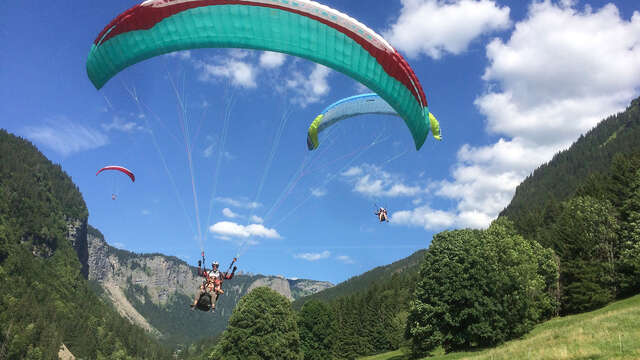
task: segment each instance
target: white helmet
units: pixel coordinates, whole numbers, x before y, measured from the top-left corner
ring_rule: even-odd
[[[212,262],[212,267],[215,266],[219,266],[219,263],[217,261],[213,261],[215,262]]]

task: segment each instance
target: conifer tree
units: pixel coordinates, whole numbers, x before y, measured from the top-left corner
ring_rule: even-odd
[[[604,305],[613,299],[616,293],[615,264],[618,245],[618,224],[614,215],[614,210],[610,203],[587,196],[573,198],[566,202],[563,211],[554,227],[554,232],[558,239],[555,249],[561,259],[561,266],[560,279],[562,286],[562,312],[566,314],[587,311]]]
[[[640,170],[637,170],[631,184],[628,198],[624,201],[623,206],[620,212],[623,219],[621,226],[621,245],[619,266],[620,280],[620,293],[623,295],[628,295],[640,292]]]
[[[305,360],[328,360],[332,358],[335,349],[336,333],[336,321],[331,307],[325,303],[315,300],[311,300],[304,304],[298,316],[298,327],[300,335],[301,345]]]

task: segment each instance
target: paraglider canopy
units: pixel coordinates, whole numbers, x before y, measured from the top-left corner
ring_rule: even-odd
[[[128,169],[121,166],[109,165],[111,166],[106,166],[100,169],[96,174],[96,176],[102,172],[108,170],[112,170],[121,172],[125,174],[130,178],[132,182],[135,182],[135,175]]]
[[[342,99],[330,105],[321,112],[314,120],[308,129],[307,140],[307,146],[309,150],[315,150],[319,145],[318,134],[342,120],[362,115],[378,114],[379,115],[388,115],[400,117],[396,110],[377,94],[373,93],[367,93],[353,96]],[[441,140],[439,125],[437,120],[433,114],[429,113],[429,124],[435,139]]]

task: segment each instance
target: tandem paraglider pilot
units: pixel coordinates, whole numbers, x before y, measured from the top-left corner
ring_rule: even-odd
[[[223,272],[219,272],[219,263],[216,261],[212,262],[210,271],[206,271],[206,267],[202,268],[204,261],[204,253],[203,255],[203,259],[198,261],[198,275],[203,277],[204,279],[197,292],[194,301],[191,305],[191,309],[195,309],[214,312],[219,295],[224,294],[222,287],[222,283],[226,280],[232,279],[238,266],[233,266],[237,259],[234,258],[227,271]],[[230,273],[230,271],[232,266],[234,267]]]

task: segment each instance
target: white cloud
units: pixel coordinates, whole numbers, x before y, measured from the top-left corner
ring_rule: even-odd
[[[253,214],[250,218],[250,221],[254,222],[252,223],[262,224],[264,221],[264,219],[258,216],[254,215]]]
[[[215,238],[223,241],[234,242],[240,247],[247,246],[251,246],[258,245],[260,242],[254,239],[248,238],[233,238],[228,236],[216,235],[213,237]]]
[[[425,192],[427,190],[415,185],[411,186],[403,183],[403,179],[398,175],[392,174],[382,170],[379,166],[364,164],[359,167],[352,167],[341,174],[355,185],[353,191],[367,196],[378,197],[391,197],[414,196]]]
[[[329,258],[331,254],[330,252],[325,250],[326,251],[324,251],[320,253],[305,253],[295,254],[293,258],[306,260],[309,261],[315,261],[323,259]]]
[[[224,197],[216,197],[215,200],[227,205],[232,206],[237,208],[252,209],[256,209],[262,206],[262,204],[258,202],[250,201],[244,198],[236,199]]]
[[[203,155],[205,158],[209,158],[212,156],[214,148],[216,144],[214,143],[215,144],[211,144],[204,149],[203,151]]]
[[[251,237],[274,238],[281,238],[281,237],[276,230],[267,228],[260,224],[241,225],[233,222],[226,221],[222,221],[210,226],[209,231],[214,234],[234,238],[247,238]]]
[[[124,244],[120,242],[114,242],[116,243],[111,244],[115,247],[119,249],[124,249],[126,248],[125,244]]]
[[[445,53],[459,54],[465,51],[473,40],[484,34],[509,28],[511,24],[509,18],[510,8],[505,6],[499,7],[493,0],[465,0],[453,1],[431,0],[402,0],[403,7],[396,23],[391,25],[391,28],[383,33],[384,37],[397,48],[405,52],[411,57],[415,57],[422,53],[435,59],[439,58]]]
[[[251,51],[246,49],[232,48],[228,50],[228,54],[233,58],[238,59],[243,59],[248,57],[251,55]]]
[[[235,213],[231,210],[229,208],[225,208],[222,210],[222,214],[226,217],[231,218],[235,218],[239,217],[239,215]]]
[[[391,217],[390,222],[395,225],[401,225],[418,226],[422,227],[426,230],[433,230],[447,228],[456,224],[456,215],[455,213],[439,210],[435,210],[428,206],[424,205],[412,210],[405,210],[394,212]]]
[[[353,264],[355,263],[353,259],[346,255],[340,255],[336,257],[336,259],[346,264]]]
[[[260,55],[259,60],[260,66],[264,68],[271,69],[277,68],[283,65],[286,59],[285,54],[280,53],[276,52],[266,51]]]
[[[232,49],[227,52],[227,57],[216,56],[204,61],[191,56],[184,57],[199,73],[198,80],[205,82],[213,82],[221,79],[230,80],[234,86],[245,88],[258,88],[258,77],[268,71],[274,71],[281,67],[286,61],[286,55],[280,53],[267,51],[259,53],[243,49]],[[332,70],[320,64],[314,64],[310,73],[298,70],[294,64],[292,70],[287,72],[288,77],[276,82],[275,89],[279,93],[291,92],[291,95],[287,95],[291,102],[305,108],[309,104],[320,101],[329,93],[330,89],[327,79]]]
[[[223,154],[224,158],[228,160],[232,160],[236,158],[234,155],[227,151],[225,151],[221,154]]]
[[[299,71],[294,71],[289,78],[284,80],[285,88],[292,91],[295,95],[291,98],[293,103],[300,105],[302,108],[312,103],[319,102],[323,97],[329,93],[330,87],[327,81],[328,76],[331,74],[331,69],[319,64],[315,64],[313,70],[308,76]]]
[[[100,126],[106,131],[113,131],[111,130],[119,131],[127,133],[132,133],[138,131],[143,131],[144,127],[133,121],[127,121],[122,118],[118,116],[114,116],[112,123],[104,123]],[[138,114],[137,117],[140,118],[140,114]],[[144,114],[141,116],[144,117]]]
[[[64,156],[79,152],[96,148],[106,145],[109,142],[108,137],[99,131],[71,121],[64,117],[55,117],[57,118],[45,120],[44,125],[32,126],[25,127],[23,130],[25,137],[37,143],[39,143],[55,151]]]
[[[322,197],[326,195],[327,194],[327,190],[326,189],[318,188],[312,188],[311,190],[311,194],[316,197]]]
[[[141,212],[142,215],[147,216],[151,214],[150,210],[147,209],[143,209]]]
[[[200,61],[194,63],[196,67],[202,71],[199,76],[199,80],[207,82],[212,81],[217,78],[223,78],[230,79],[233,85],[245,88],[253,88],[257,87],[256,80],[257,72],[253,65],[247,62],[241,61],[234,57],[219,61],[215,63],[207,63]]]
[[[487,132],[502,136],[496,143],[482,146],[463,145],[457,153],[458,163],[453,167],[452,181],[441,181],[437,195],[456,200],[457,208],[450,215],[454,215],[456,225],[480,228],[486,227],[511,200],[517,185],[537,167],[552,158],[554,154],[565,148],[604,118],[623,109],[636,94],[640,84],[640,13],[635,12],[629,21],[622,20],[616,6],[609,4],[596,11],[587,6],[584,11],[576,10],[572,1],[564,1],[559,4],[545,1],[531,3],[526,18],[518,24],[508,40],[495,39],[487,47],[488,66],[483,76],[490,90],[476,99],[475,104],[487,120]],[[437,224],[428,223],[429,208],[420,207],[410,211],[394,214],[394,221],[431,228]]]
[[[375,91],[373,91],[364,85],[358,82],[355,82],[354,88],[355,86],[355,92],[359,94],[369,93],[373,93]]]
[[[360,167],[354,166],[355,167],[351,167],[342,173],[341,175],[348,177],[358,176],[358,175],[362,174],[363,171],[362,170]]]
[[[187,60],[191,59],[191,51],[187,50],[183,50],[185,51],[178,51],[167,54],[168,57],[177,58],[181,60]]]

